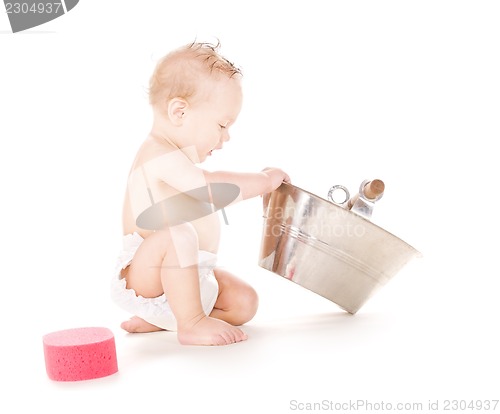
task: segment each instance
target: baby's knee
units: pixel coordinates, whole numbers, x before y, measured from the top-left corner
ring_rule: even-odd
[[[166,227],[155,231],[148,239],[154,239],[157,243],[161,244],[166,247],[170,246],[172,244],[187,245],[198,244],[198,238],[197,233],[194,227],[191,223],[184,223],[173,227]]]
[[[157,236],[161,239],[162,249],[164,250],[166,260],[177,262],[181,267],[185,267],[197,264],[198,260],[199,241],[197,233],[191,223],[184,223],[170,228],[161,230],[156,232]]]
[[[169,228],[167,229],[169,241],[177,248],[189,248],[195,246],[198,251],[198,235],[194,227],[191,223],[184,223]]]
[[[238,296],[239,312],[239,318],[241,319],[239,324],[243,324],[251,320],[255,315],[257,311],[259,303],[258,293],[250,286],[246,286],[245,289],[241,290]]]

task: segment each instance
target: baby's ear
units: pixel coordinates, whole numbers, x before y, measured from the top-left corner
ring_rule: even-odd
[[[168,116],[171,122],[175,125],[181,125],[184,117],[185,110],[187,109],[188,103],[184,99],[180,98],[172,98],[168,103]]]

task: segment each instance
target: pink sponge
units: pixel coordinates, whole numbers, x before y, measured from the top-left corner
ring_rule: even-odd
[[[89,327],[87,328],[78,328],[59,331],[48,334],[43,337],[46,370],[50,379],[57,381],[74,381],[98,378],[113,374],[118,371],[114,335],[109,329],[100,327]]]

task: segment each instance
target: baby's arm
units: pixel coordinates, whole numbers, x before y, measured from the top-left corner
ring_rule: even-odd
[[[259,173],[251,173],[229,172],[222,171],[212,172],[204,171],[205,178],[207,183],[229,183],[238,186],[240,190],[240,199],[248,199],[260,195],[272,192],[275,189],[280,186],[282,182],[290,182],[290,178],[285,172],[280,169],[274,168],[267,168]]]
[[[186,192],[198,188],[204,187],[211,183],[224,183],[236,185],[240,190],[239,196],[235,201],[246,199],[271,192],[279,186],[283,181],[290,182],[290,179],[286,173],[279,169],[275,168],[266,168],[262,172],[254,173],[228,172],[223,171],[211,172],[206,171],[198,167],[191,162],[182,151],[178,150],[156,158],[144,164],[142,173],[149,177],[150,181],[159,180],[180,192]]]

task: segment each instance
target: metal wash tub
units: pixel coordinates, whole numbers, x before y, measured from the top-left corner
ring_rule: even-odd
[[[259,262],[260,266],[281,276],[332,301],[349,313],[355,314],[374,293],[391,279],[406,264],[412,259],[421,255],[417,250],[397,237],[357,214],[290,184],[284,183],[271,194],[264,209],[264,222]]]

